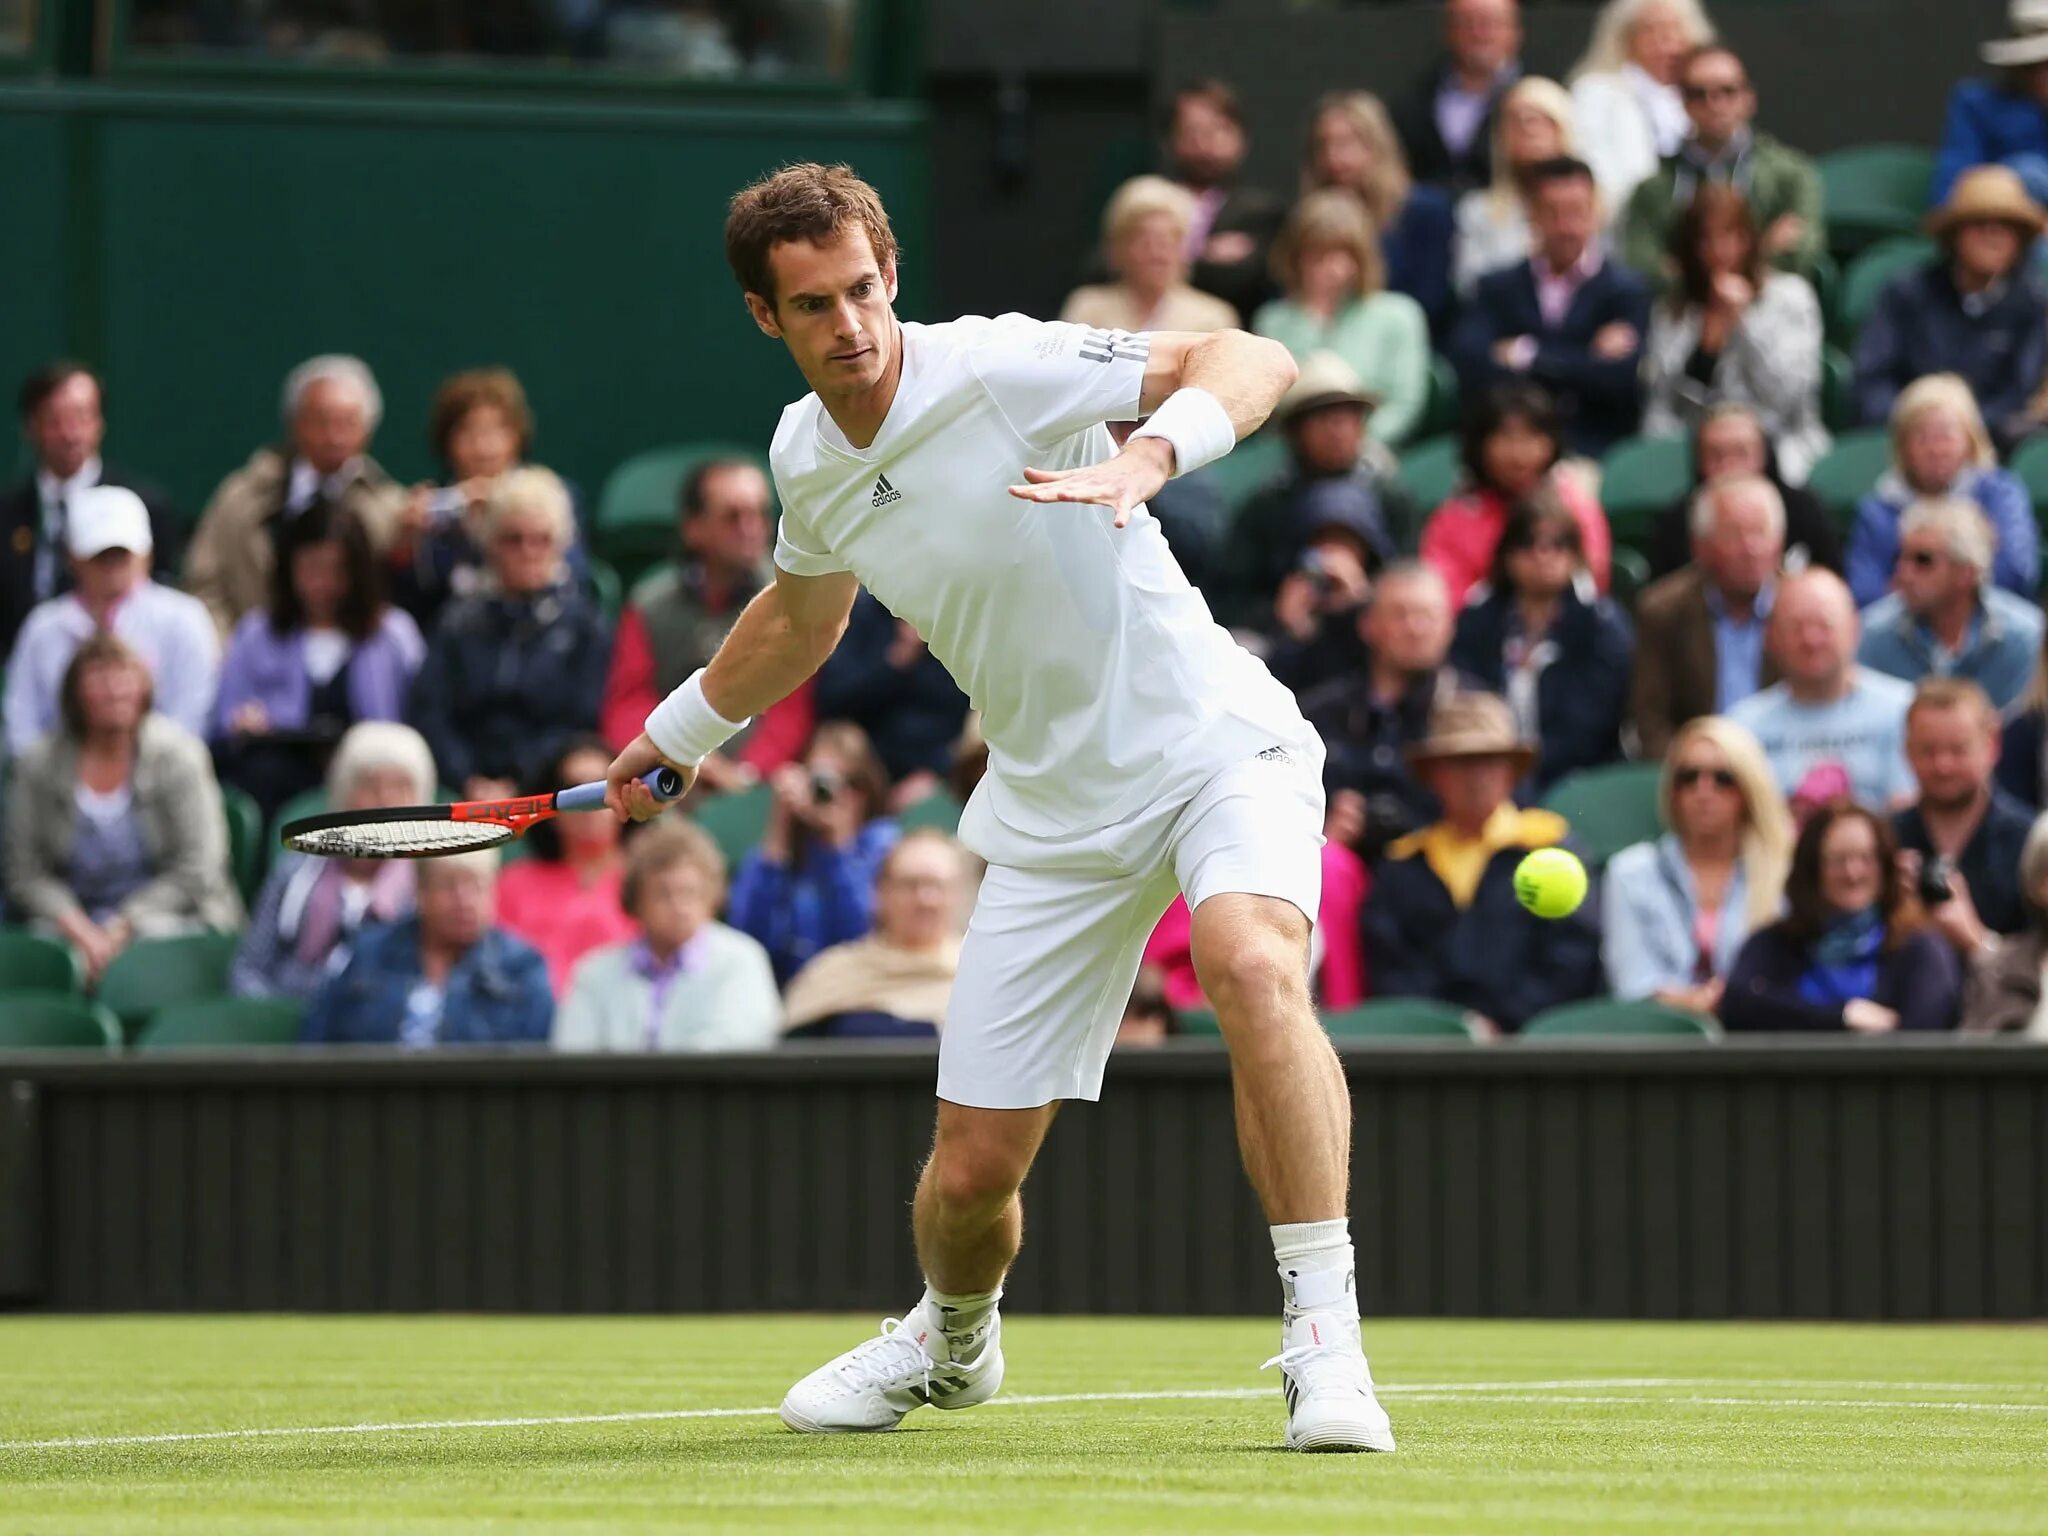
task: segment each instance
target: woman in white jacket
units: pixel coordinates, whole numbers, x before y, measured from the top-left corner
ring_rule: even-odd
[[[1636,185],[1653,173],[1662,158],[1676,152],[1690,125],[1676,83],[1680,63],[1690,50],[1714,39],[1714,30],[1698,0],[1608,0],[1597,18],[1588,51],[1572,72],[1571,85],[1579,141],[1584,159],[1592,166],[1609,218],[1618,216]]]

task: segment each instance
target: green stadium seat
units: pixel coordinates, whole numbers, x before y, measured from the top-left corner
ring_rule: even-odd
[[[1400,456],[1396,482],[1412,501],[1417,515],[1424,519],[1454,493],[1462,469],[1460,441],[1448,435],[1411,445]]]
[[[98,1001],[71,993],[26,989],[0,992],[0,1050],[62,1048],[115,1051],[122,1045],[122,1028],[113,1013]]]
[[[1926,209],[1934,165],[1933,151],[1920,145],[1869,144],[1840,150],[1821,156],[1816,164],[1821,178],[1830,251],[1839,259],[1847,259],[1879,240],[1917,232]]]
[[[592,522],[591,541],[595,552],[614,568],[626,587],[650,566],[675,554],[680,490],[690,472],[710,458],[736,458],[757,464],[766,472],[766,461],[756,449],[713,442],[672,445],[638,454],[616,467],[604,482]]]
[[[2034,506],[2037,518],[2048,518],[2048,435],[2036,435],[2025,440],[2013,453],[2008,468],[2024,485]]]
[[[1840,526],[1846,528],[1858,503],[1890,465],[1892,452],[1889,431],[1883,427],[1867,427],[1843,433],[1836,438],[1832,448],[1812,468],[1805,488],[1834,513]]]
[[[134,1041],[137,1050],[209,1047],[290,1046],[298,1043],[305,1007],[295,999],[222,997],[172,1004],[153,1013]]]
[[[75,952],[62,941],[41,934],[18,930],[0,930],[0,991],[26,990],[77,993],[83,993],[83,968]]]
[[[1461,423],[1461,402],[1459,381],[1454,367],[1443,354],[1433,352],[1430,359],[1428,396],[1424,411],[1416,427],[1415,435],[1418,440],[1445,434],[1455,434]]]
[[[1923,264],[1934,257],[1936,249],[1932,241],[1913,235],[1879,241],[1850,263],[1839,286],[1831,333],[1840,344],[1849,348],[1873,309],[1881,290],[1901,272]]]
[[[1201,1008],[1176,1009],[1175,1015],[1181,1034],[1192,1037],[1221,1038],[1220,1022],[1213,1010]]]
[[[237,886],[245,902],[252,900],[260,884],[268,861],[261,808],[249,794],[233,786],[223,786],[221,792],[222,808],[229,838],[229,863]]]
[[[1648,557],[1639,550],[1628,545],[1616,544],[1611,552],[1610,595],[1622,609],[1632,615],[1641,591],[1652,581],[1652,570]]]
[[[1544,800],[1544,806],[1567,819],[1574,837],[1591,862],[1600,866],[1623,848],[1657,837],[1663,831],[1656,806],[1661,765],[1654,763],[1623,763],[1571,773],[1551,788]]]
[[[719,847],[732,871],[760,841],[767,827],[774,792],[763,782],[729,794],[700,797],[693,794],[686,803],[688,813]]]
[[[1830,345],[1823,348],[1821,402],[1823,422],[1830,432],[1837,433],[1849,430],[1856,425],[1856,410],[1853,391],[1854,373],[1852,360],[1840,348]]]
[[[1223,498],[1231,517],[1285,470],[1288,457],[1286,440],[1277,428],[1267,428],[1239,443],[1230,453],[1210,466],[1207,472]]]
[[[96,997],[117,1017],[128,1036],[132,1038],[155,1012],[174,1003],[222,998],[227,994],[227,976],[239,939],[236,934],[198,933],[137,940],[113,960],[100,980]]]
[[[1673,1009],[1653,1002],[1603,999],[1554,1007],[1532,1018],[1519,1033],[1521,1038],[1554,1038],[1578,1036],[1653,1036],[1716,1039],[1722,1034],[1717,1024],[1701,1016]]]
[[[1654,516],[1693,488],[1692,445],[1687,437],[1633,437],[1614,444],[1602,459],[1599,497],[1615,541],[1641,547],[1646,541]]]
[[[615,625],[623,605],[623,584],[620,572],[605,559],[592,555],[586,560],[585,581],[608,619]]]
[[[900,811],[896,818],[899,828],[904,831],[923,828],[932,828],[951,835],[956,834],[964,806],[946,789],[940,789]]]
[[[1471,1042],[1479,1038],[1464,1009],[1425,999],[1386,999],[1323,1015],[1322,1023],[1329,1036],[1340,1039],[1433,1037]]]

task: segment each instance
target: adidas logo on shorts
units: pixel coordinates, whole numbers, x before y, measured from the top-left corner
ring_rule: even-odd
[[[873,492],[871,505],[877,509],[901,499],[901,493],[891,485],[886,475],[880,475]]]

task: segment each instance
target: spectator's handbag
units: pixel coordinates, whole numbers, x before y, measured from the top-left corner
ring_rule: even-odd
[[[285,848],[314,856],[359,859],[437,857],[495,847],[523,834],[527,829],[562,812],[602,810],[605,805],[606,782],[596,781],[541,795],[504,799],[321,814],[294,820],[280,830]],[[684,787],[681,775],[665,765],[642,777],[658,801],[668,802],[680,797]]]

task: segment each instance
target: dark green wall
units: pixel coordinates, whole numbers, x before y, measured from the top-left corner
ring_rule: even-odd
[[[423,417],[437,381],[459,367],[503,362],[526,381],[541,427],[536,456],[595,491],[612,465],[640,448],[703,437],[766,443],[780,406],[801,388],[783,352],[752,330],[722,259],[723,204],[737,186],[786,159],[847,158],[883,190],[907,252],[904,313],[918,314],[927,182],[922,110],[909,106],[825,102],[771,110],[490,100],[282,97],[223,90],[23,86],[0,89],[0,196],[9,232],[0,243],[0,382],[58,350],[103,366],[109,384],[110,456],[163,479],[192,513],[223,474],[275,431],[277,388],[290,365],[314,352],[345,349],[365,356],[385,387],[388,417],[373,451],[401,477],[430,472]]]

